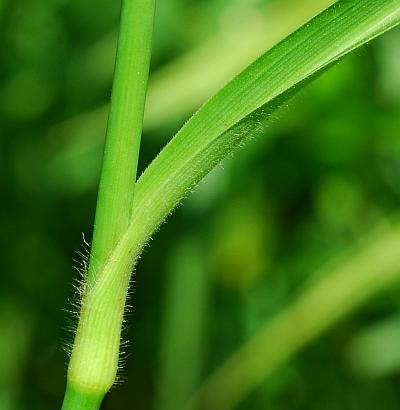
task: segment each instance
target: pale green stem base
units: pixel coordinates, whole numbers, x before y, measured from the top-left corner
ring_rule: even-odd
[[[62,407],[62,410],[98,410],[104,397],[103,395],[93,394],[89,394],[81,391],[74,386],[68,383]]]

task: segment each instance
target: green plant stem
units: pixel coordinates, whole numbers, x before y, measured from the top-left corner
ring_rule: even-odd
[[[151,51],[151,44],[155,0],[123,0],[122,4],[120,28],[112,93],[103,162],[98,197],[88,276],[89,285],[96,276],[129,224],[131,217],[143,120]]]
[[[209,376],[185,409],[231,410],[251,391],[308,344],[359,307],[370,297],[400,281],[400,223],[393,227],[379,227],[364,240],[361,246],[343,261],[328,271],[307,290],[291,305],[275,318],[269,321],[251,338]]]
[[[153,27],[155,0],[123,0],[114,78],[104,157],[96,213],[94,233],[88,272],[77,331],[68,370],[68,384],[62,410],[93,409],[98,408],[104,396],[114,383],[118,366],[118,359],[122,319],[131,266],[123,266],[126,282],[116,275],[113,275],[120,283],[111,299],[101,292],[93,294],[92,289],[107,265],[114,249],[129,225],[131,217],[144,110],[151,51],[151,42]],[[100,329],[92,325],[101,321],[105,326]]]
[[[91,394],[79,389],[74,386],[69,384],[67,388],[63,404],[63,409],[84,410],[95,410],[99,409],[102,400],[102,396],[95,394]]]
[[[83,302],[68,373],[68,383],[86,394],[103,396],[114,382],[117,369],[122,321],[131,271],[143,248],[154,232],[196,183],[235,149],[250,138],[263,132],[270,113],[288,100],[292,94],[317,74],[353,50],[398,24],[400,20],[400,5],[398,0],[342,0],[306,25],[258,59],[202,107],[163,150],[141,176],[136,185],[130,222],[124,213],[118,228],[104,226],[96,228],[101,239],[92,258],[96,263],[91,272]],[[112,224],[120,218],[115,209],[123,209],[119,206],[114,207],[113,197],[118,193],[119,177],[132,178],[129,174],[123,175],[116,171],[117,182],[112,179],[113,170],[102,173],[107,183],[102,182],[104,195],[104,203],[110,202],[109,206],[100,205],[101,224]],[[105,161],[111,166],[127,165],[126,146],[119,145],[111,160]],[[136,13],[152,12],[153,8],[137,7]],[[149,19],[136,17],[138,26]],[[110,233],[112,239],[102,238]],[[143,5],[142,1],[136,0],[138,5]],[[132,201],[120,201],[127,204]],[[105,210],[110,209],[110,216]]]
[[[167,123],[179,121],[195,110],[215,92],[262,53],[274,45],[321,11],[336,1],[332,0],[303,0],[301,9],[297,0],[278,0],[270,2],[257,14],[249,13],[248,6],[244,7],[244,15],[239,26],[234,22],[205,41],[176,59],[150,74],[144,123],[144,129],[156,129]],[[78,115],[52,127],[51,133],[63,138],[66,142],[59,154],[53,157],[50,167],[55,167],[76,152],[92,152],[91,156],[96,157],[98,147],[102,137],[109,106],[103,106],[94,110]],[[100,51],[89,50],[89,55],[103,53],[103,47],[96,46]],[[69,172],[65,172],[64,179],[72,177]],[[93,184],[98,181],[93,177]],[[111,47],[104,47],[106,51]]]

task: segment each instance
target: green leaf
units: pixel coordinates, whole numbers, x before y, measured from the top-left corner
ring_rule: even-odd
[[[343,0],[321,14],[262,56],[206,103],[186,124],[156,158],[136,183],[131,222],[88,287],[84,299],[68,375],[71,386],[78,386],[87,394],[104,394],[113,382],[117,366],[121,326],[131,270],[146,243],[154,232],[197,182],[237,147],[264,130],[270,114],[308,81],[348,53],[398,24],[400,20],[400,4],[398,0]]]
[[[270,114],[288,99],[311,78],[356,48],[399,24],[400,18],[400,4],[398,0],[343,0],[325,11],[259,58],[205,104],[186,124],[162,151],[146,170],[137,183],[131,224],[125,238],[126,243],[135,242],[132,236],[137,238],[138,230],[144,234],[143,243],[148,238],[189,191],[213,168],[237,147],[264,130]]]

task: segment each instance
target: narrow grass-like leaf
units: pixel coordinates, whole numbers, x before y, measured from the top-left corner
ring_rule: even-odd
[[[239,72],[260,55],[324,9],[336,2],[335,0],[303,0],[300,8],[297,0],[275,0],[270,2],[263,8],[253,10],[251,4],[240,5],[243,16],[240,21],[240,25],[228,21],[219,32],[213,33],[211,37],[192,49],[158,69],[150,75],[146,105],[144,127],[148,129],[158,128],[166,123],[178,121],[191,113]],[[103,106],[91,111],[80,114],[54,126],[50,131],[67,139],[68,150],[72,151],[87,143],[88,135],[93,136],[92,143],[95,149],[102,141],[105,121],[108,111],[108,106]],[[113,51],[114,34],[109,34],[85,54],[87,58],[94,61],[106,52]],[[61,158],[65,153],[60,153]]]
[[[84,299],[69,372],[69,379],[93,392],[103,392],[112,382],[115,375],[122,319],[131,270],[146,243],[154,232],[196,183],[238,146],[264,129],[269,114],[314,76],[348,53],[398,24],[400,20],[400,4],[398,0],[343,0],[320,15],[258,59],[203,106],[186,124],[145,171],[136,184],[131,222],[95,277]]]
[[[337,1],[333,0],[302,0],[300,8],[298,0],[274,0],[268,2],[262,10],[252,9],[252,4],[245,3],[236,11],[244,16],[240,20],[240,25],[236,24],[236,20],[226,22],[220,32],[214,34],[211,38],[154,73],[149,82],[147,105],[145,113],[145,128],[155,128],[174,121],[178,121],[193,112],[239,72],[263,53],[313,17]]]
[[[265,128],[265,121],[270,113],[283,103],[310,78],[351,51],[398,24],[400,20],[400,3],[396,0],[344,0],[333,6],[269,51],[244,71],[201,108],[186,124],[163,150],[138,180],[131,225],[123,241],[135,243],[132,236],[137,238],[138,231],[143,232],[142,242],[147,239],[194,185],[216,165],[239,145]]]

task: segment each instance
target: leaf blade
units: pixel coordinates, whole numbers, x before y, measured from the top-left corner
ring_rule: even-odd
[[[294,88],[358,47],[399,24],[400,18],[400,3],[396,0],[343,0],[319,15],[258,59],[199,109],[149,166],[138,180],[131,227],[136,226],[139,220],[149,223],[147,236],[153,232],[194,185],[221,160],[239,145],[236,134],[231,132],[237,124],[258,110],[273,111],[276,107],[276,99],[280,96],[289,96]],[[221,142],[222,135],[230,131],[232,139],[231,149]]]

